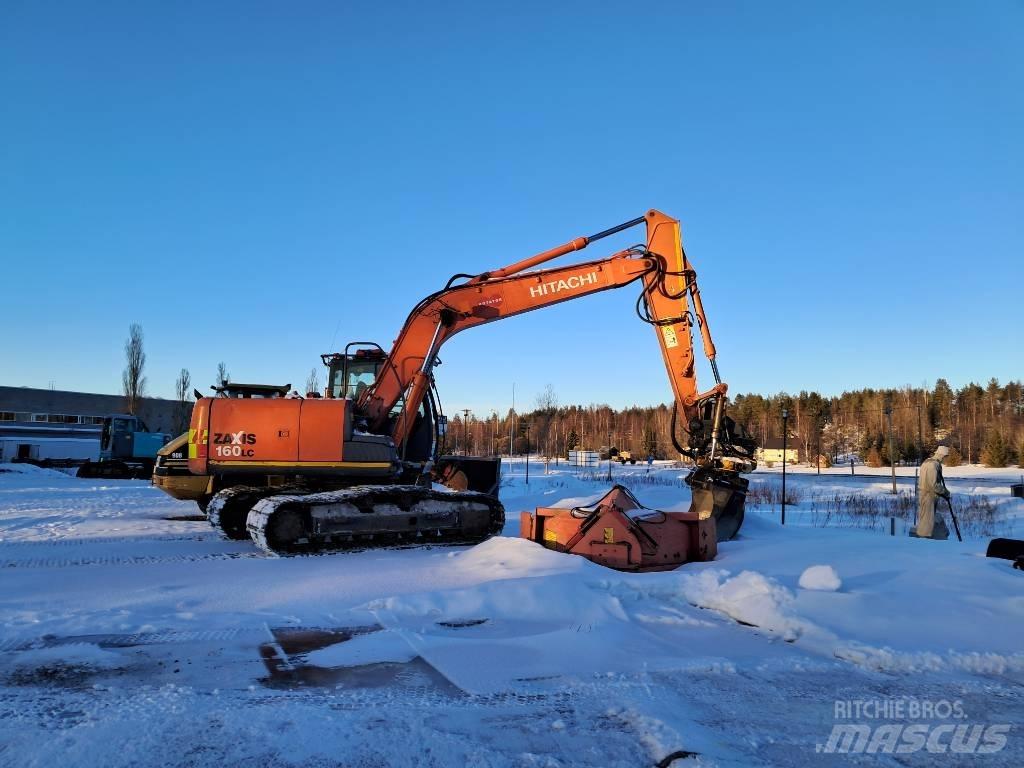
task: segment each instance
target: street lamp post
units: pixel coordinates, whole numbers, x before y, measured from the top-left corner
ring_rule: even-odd
[[[788,432],[788,409],[782,408],[783,426],[783,454],[782,458],[783,462],[782,481],[781,516],[781,524],[785,526],[786,490],[786,474],[787,454]]]
[[[529,484],[529,469],[530,447],[530,433],[531,425],[527,422],[525,435],[526,439],[526,455],[525,478],[525,482],[528,487]]]
[[[820,449],[821,425],[816,418],[815,424],[816,432],[816,473],[820,476],[820,460],[821,456]]]
[[[891,404],[887,404],[884,411],[888,421],[888,432],[889,458],[891,469],[892,488],[891,492],[893,495],[897,494],[895,458],[893,432],[892,408]]]

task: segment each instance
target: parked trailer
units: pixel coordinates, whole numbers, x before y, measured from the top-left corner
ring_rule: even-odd
[[[83,438],[19,436],[19,437],[0,437],[0,463],[24,462],[42,465],[48,462],[53,463],[80,464],[88,460],[98,460],[100,440],[93,438]]]

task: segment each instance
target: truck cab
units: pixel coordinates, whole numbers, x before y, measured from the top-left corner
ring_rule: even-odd
[[[151,432],[143,420],[134,415],[115,415],[104,418],[101,435],[100,461],[121,460],[125,461],[140,460],[155,460],[156,454],[170,439],[170,434]]]
[[[149,476],[153,469],[158,451],[172,439],[169,434],[149,431],[147,425],[138,416],[127,414],[118,414],[104,417],[100,439],[99,462],[88,461],[79,468],[77,476],[83,478],[139,479]]]

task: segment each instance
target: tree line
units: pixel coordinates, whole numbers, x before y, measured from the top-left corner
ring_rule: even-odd
[[[788,439],[798,450],[801,461],[833,463],[855,457],[872,466],[919,462],[942,443],[952,450],[946,464],[981,463],[995,467],[1024,464],[1024,386],[1019,379],[1002,384],[994,377],[984,386],[973,382],[954,390],[945,379],[938,379],[934,387],[866,388],[828,397],[813,391],[769,395],[743,394],[734,397],[727,413],[762,445],[783,435],[783,410],[787,412]],[[606,452],[611,447],[657,458],[677,458],[671,438],[672,407],[665,405],[614,409],[607,405],[560,405],[550,385],[528,412],[455,415],[448,428],[448,449],[483,454],[522,454],[529,451],[555,457],[577,448]]]

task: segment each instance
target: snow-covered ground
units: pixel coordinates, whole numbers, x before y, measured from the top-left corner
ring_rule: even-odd
[[[475,547],[399,549],[280,559],[263,556],[246,542],[225,542],[185,504],[138,481],[88,481],[26,466],[0,466],[0,765],[651,766],[680,750],[696,753],[671,765],[1021,765],[1024,758],[1024,573],[983,555],[990,534],[1024,537],[1024,502],[1008,494],[1021,471],[960,467],[945,472],[966,532],[964,543],[914,540],[904,534],[913,519],[913,469],[905,470],[893,497],[887,469],[787,470],[787,526],[779,526],[780,467],[756,472],[741,538],[721,545],[717,561],[654,574],[621,574],[516,538],[520,510],[604,493],[606,467],[588,473],[531,462],[529,486],[521,463],[506,468],[501,495],[509,516],[505,534]],[[682,470],[660,463],[612,470],[646,505],[668,510],[689,506]]]

